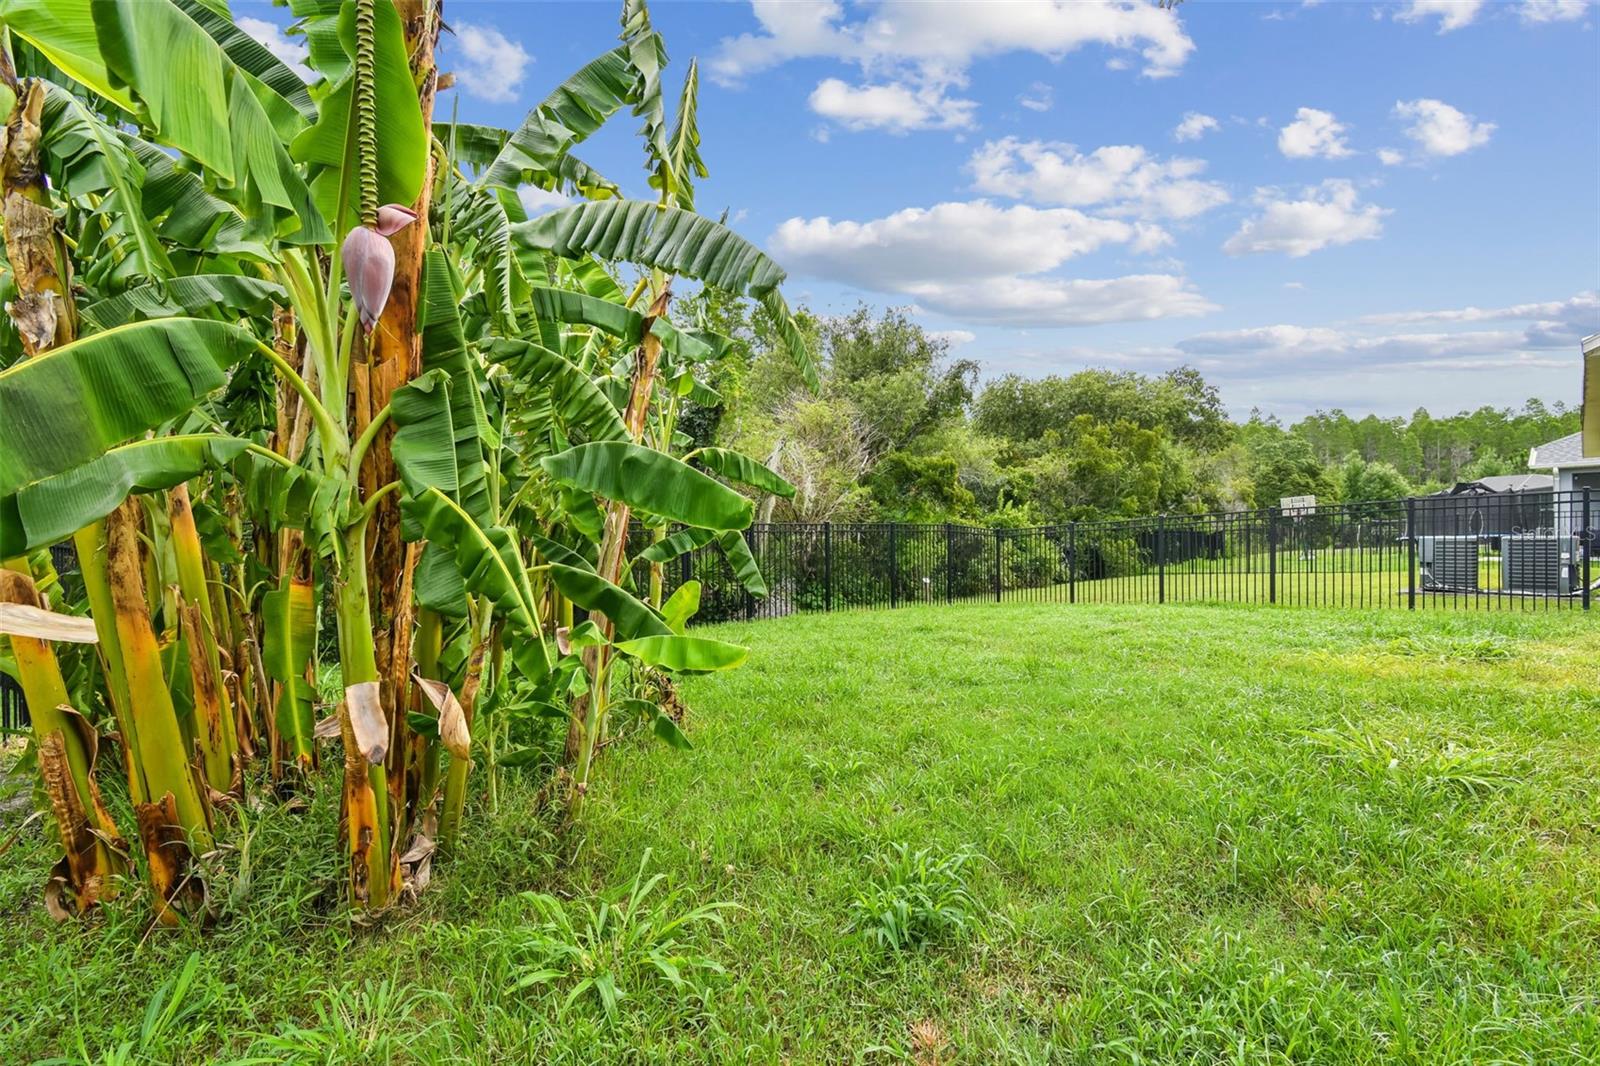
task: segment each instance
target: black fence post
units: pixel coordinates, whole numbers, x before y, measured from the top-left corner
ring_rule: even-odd
[[[1069,540],[1068,549],[1069,603],[1076,603],[1075,579],[1076,573],[1076,524],[1074,520],[1068,524]]]
[[[946,603],[953,603],[954,565],[954,536],[952,523],[946,522],[945,527],[946,556],[945,565],[946,591]]]
[[[756,600],[749,588],[745,587],[743,591],[745,616],[747,621],[754,619],[756,612]],[[752,556],[760,560],[760,541],[756,530],[753,525],[749,531],[748,541]]]
[[[1001,530],[997,527],[994,531],[994,563],[993,578],[995,599],[997,603],[1001,602],[1002,596],[1002,561]]]
[[[1591,609],[1591,564],[1595,531],[1592,521],[1592,510],[1591,489],[1585,486],[1582,491],[1581,560],[1581,598],[1582,608],[1586,611]]]
[[[694,569],[693,558],[694,552],[692,549],[683,553],[680,564],[680,586],[686,584],[694,579]]]
[[[891,609],[898,606],[899,591],[898,572],[898,523],[892,522],[889,525],[889,596]]]
[[[1166,564],[1165,541],[1165,513],[1158,516],[1156,535],[1156,551],[1158,571],[1158,603],[1164,604],[1166,599],[1165,592],[1165,576]]]
[[[1277,555],[1278,535],[1277,508],[1267,507],[1269,560],[1269,603],[1275,604],[1277,600]]]
[[[831,612],[833,604],[832,549],[831,522],[825,522],[823,526],[824,568],[824,610]]]
[[[1407,605],[1409,610],[1414,610],[1416,606],[1417,562],[1416,514],[1414,497],[1406,497],[1406,532],[1408,567]]]

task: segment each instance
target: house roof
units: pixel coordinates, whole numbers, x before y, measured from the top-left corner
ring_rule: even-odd
[[[1542,491],[1553,490],[1554,478],[1547,474],[1525,474],[1488,476],[1469,482],[1457,483],[1449,492],[1452,496],[1476,492],[1497,493]]]
[[[1534,448],[1530,457],[1529,467],[1537,469],[1564,468],[1575,466],[1600,466],[1600,455],[1588,456],[1583,455],[1582,433],[1578,432],[1538,446]]]

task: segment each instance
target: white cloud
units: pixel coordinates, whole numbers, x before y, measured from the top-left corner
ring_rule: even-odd
[[[793,217],[779,225],[769,243],[781,262],[794,269],[876,290],[893,290],[928,279],[959,281],[963,278],[1042,272],[1107,245],[1126,244],[1138,237],[1135,227],[1123,221],[1095,218],[1068,208],[1039,209],[1022,205],[1003,207],[979,200],[936,204],[929,208],[908,208],[869,222]]]
[[[309,82],[319,77],[306,63],[309,52],[307,45],[300,41],[288,38],[278,25],[270,21],[249,17],[239,17],[234,21],[238,28],[262,45],[274,56],[289,67],[304,81]]]
[[[465,61],[461,69],[456,72],[456,83],[469,94],[493,102],[511,102],[516,100],[526,68],[533,59],[520,43],[509,40],[497,28],[459,21],[454,27],[460,54]]]
[[[936,341],[943,341],[949,348],[953,348],[970,343],[976,339],[976,334],[972,331],[961,329],[951,329],[949,330],[935,330],[927,331],[927,336]]]
[[[977,106],[975,101],[949,97],[943,84],[929,84],[914,88],[900,83],[852,86],[837,78],[830,78],[820,82],[809,98],[809,105],[815,113],[838,122],[851,130],[878,128],[894,133],[904,133],[912,130],[969,128],[973,123],[972,115]]]
[[[1330,159],[1342,158],[1351,154],[1345,142],[1345,127],[1329,112],[1302,106],[1296,113],[1296,120],[1280,130],[1278,144],[1281,154],[1291,158],[1309,158],[1318,157]]]
[[[974,59],[1016,51],[1036,52],[1055,59],[1091,44],[1140,53],[1148,76],[1176,74],[1194,48],[1176,12],[1150,4],[1095,0],[1064,4],[1048,0],[1018,0],[1002,4],[971,0],[925,3],[918,0],[872,0],[863,19],[848,20],[843,6],[835,0],[752,0],[752,10],[764,32],[724,39],[710,66],[714,76],[730,81],[793,59],[827,57],[862,63],[863,67],[908,63],[951,72],[965,69]]]
[[[1219,309],[1181,277],[1161,273],[1101,279],[1066,279],[1042,277],[997,277],[957,283],[926,283],[907,289],[921,305],[948,315],[1020,327],[1069,327],[1203,315]]]
[[[1258,190],[1256,201],[1264,209],[1260,215],[1243,223],[1240,229],[1223,244],[1223,251],[1234,256],[1278,251],[1296,259],[1326,247],[1379,237],[1382,231],[1382,218],[1389,211],[1375,205],[1361,203],[1355,186],[1347,180],[1330,179],[1317,186],[1305,188],[1300,199],[1289,200],[1273,190]]]
[[[1565,300],[1525,303],[1494,308],[1469,307],[1443,310],[1390,312],[1365,316],[1358,321],[1366,324],[1473,323],[1491,321],[1528,321],[1550,330],[1565,330],[1573,344],[1582,336],[1600,331],[1600,292],[1586,291]]]
[[[1520,17],[1524,23],[1547,23],[1561,21],[1573,21],[1584,17],[1590,5],[1590,0],[1524,0],[1519,9]]]
[[[1048,83],[1036,81],[1032,84],[1027,92],[1019,95],[1018,102],[1024,108],[1038,112],[1048,112],[1053,106],[1053,89]]]
[[[1196,179],[1207,166],[1203,160],[1185,158],[1157,159],[1138,145],[1103,146],[1085,155],[1069,144],[1009,139],[988,142],[975,151],[968,164],[978,191],[1039,203],[1071,207],[1102,206],[1109,214],[1141,217],[1181,219],[1192,217],[1229,201],[1229,195],[1220,184]]]
[[[1566,299],[1487,309],[1472,308],[1376,315],[1350,323],[1315,325],[1283,323],[1200,333],[1170,344],[1109,349],[1084,347],[1031,351],[1013,348],[985,356],[989,369],[1038,373],[1042,363],[1054,371],[1064,366],[1106,366],[1157,372],[1187,363],[1221,386],[1231,408],[1241,416],[1254,404],[1289,418],[1320,408],[1345,407],[1357,412],[1402,413],[1423,405],[1435,411],[1501,406],[1528,396],[1572,398],[1576,383],[1573,368],[1579,336],[1600,330],[1600,294],[1588,292]],[[1460,325],[1492,321],[1496,326],[1462,329]]]
[[[1152,275],[1086,280],[1040,276],[1073,258],[1108,246],[1151,247],[1166,239],[1156,228],[1114,219],[1095,218],[1069,208],[1002,207],[982,201],[941,203],[929,208],[910,208],[868,222],[792,218],[780,225],[768,242],[773,253],[792,270],[878,292],[909,296],[926,309],[961,318],[1037,326],[1060,326],[1202,314],[1215,308],[1178,276]]]
[[[532,185],[523,185],[518,190],[518,197],[523,207],[531,217],[565,206],[573,201],[572,197],[562,192],[546,190]]]
[[[1396,13],[1395,19],[1406,22],[1419,22],[1432,17],[1439,17],[1438,33],[1442,34],[1461,28],[1473,22],[1483,6],[1484,0],[1410,0],[1403,9]]]
[[[1403,164],[1407,158],[1402,151],[1391,148],[1380,148],[1377,153],[1378,158],[1384,166],[1395,166]]]
[[[1339,373],[1362,369],[1420,367],[1439,369],[1515,371],[1520,369],[1573,366],[1572,354],[1584,334],[1600,329],[1600,293],[1590,291],[1566,299],[1487,309],[1472,307],[1448,310],[1369,315],[1353,326],[1335,327],[1282,324],[1197,334],[1169,348],[1144,349],[1122,355],[1122,362],[1164,367],[1185,361],[1208,375],[1223,378],[1290,376],[1313,371]],[[1443,325],[1502,321],[1504,328],[1449,331]],[[1431,329],[1373,329],[1427,325]]]
[[[1396,102],[1393,115],[1399,120],[1413,122],[1405,131],[1424,153],[1434,156],[1454,156],[1487,143],[1496,127],[1494,123],[1482,122],[1437,99],[1419,99],[1411,101]]]
[[[827,79],[816,90],[856,128],[880,127],[888,129],[963,128],[971,123],[975,102],[948,98],[948,90],[966,85],[966,72],[975,60],[1015,52],[1032,52],[1056,60],[1091,44],[1140,55],[1147,77],[1175,75],[1194,48],[1176,12],[1155,5],[1114,0],[1078,0],[1070,5],[1052,0],[1012,0],[1006,4],[969,0],[929,3],[918,0],[869,0],[848,12],[837,0],[752,0],[752,9],[762,31],[723,39],[708,68],[713,78],[726,84],[794,59],[827,58],[857,64],[869,81],[853,89],[838,79]],[[891,116],[882,122],[869,119],[883,111]],[[1036,94],[1027,98],[1037,103],[1047,99]]]
[[[1174,138],[1180,142],[1197,141],[1208,132],[1217,131],[1221,126],[1216,118],[1202,113],[1191,111],[1186,113],[1173,132]]]

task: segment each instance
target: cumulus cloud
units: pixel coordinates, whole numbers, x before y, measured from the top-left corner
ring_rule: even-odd
[[[1397,102],[1393,110],[1396,118],[1410,123],[1405,132],[1424,154],[1443,157],[1458,155],[1487,143],[1496,127],[1494,123],[1482,122],[1439,100],[1423,98],[1411,101]]]
[[[729,81],[798,58],[835,58],[873,66],[905,62],[954,70],[963,69],[976,59],[1018,50],[1058,58],[1090,44],[1140,54],[1147,76],[1174,75],[1194,49],[1176,12],[1149,4],[1131,4],[1107,0],[1084,0],[1068,5],[1046,0],[1019,0],[1001,5],[978,0],[953,0],[935,5],[914,0],[880,0],[867,4],[865,18],[847,19],[843,5],[833,0],[752,0],[752,10],[763,32],[724,39],[710,67],[714,76]]]
[[[306,63],[309,52],[307,45],[300,41],[289,38],[277,24],[266,20],[250,17],[239,17],[234,21],[238,28],[262,45],[274,56],[289,67],[304,81],[309,82],[319,77]]]
[[[1009,138],[988,142],[975,151],[968,164],[977,191],[1038,203],[1072,207],[1099,206],[1111,215],[1179,219],[1190,218],[1229,201],[1228,192],[1219,184],[1197,179],[1207,166],[1203,160],[1184,158],[1158,159],[1138,145],[1103,146],[1085,155],[1069,144]]]
[[[945,343],[949,348],[953,348],[970,343],[976,339],[976,334],[972,331],[961,329],[951,329],[949,330],[935,330],[927,331],[926,335],[931,339]]]
[[[1482,8],[1484,0],[1411,0],[1394,16],[1397,20],[1410,23],[1421,22],[1430,18],[1438,18],[1438,33],[1444,34],[1466,26],[1474,21]]]
[[[929,208],[908,208],[868,222],[791,218],[778,227],[769,243],[782,262],[795,269],[881,291],[895,289],[927,279],[958,281],[965,277],[1039,273],[1108,245],[1127,244],[1138,236],[1134,226],[1119,220],[1095,218],[1067,208],[1041,209],[1020,205],[1005,207],[979,200],[941,203]]]
[[[1024,108],[1038,112],[1050,111],[1053,106],[1053,89],[1049,84],[1036,81],[1030,86],[1029,90],[1018,97],[1018,103]]]
[[[1204,315],[1218,309],[1181,277],[1164,274],[1146,274],[1103,279],[1067,279],[1040,277],[1010,277],[978,279],[969,284],[922,283],[907,290],[922,305],[950,315],[999,324],[1027,327],[1058,327],[1081,326]]]
[[[972,124],[977,101],[950,97],[945,84],[930,84],[916,87],[898,83],[852,86],[837,78],[828,78],[818,84],[808,101],[812,111],[852,130],[879,128],[895,134],[916,130],[969,128]]]
[[[1050,0],[1017,0],[1002,4],[965,0],[927,3],[916,0],[871,0],[848,11],[835,0],[752,0],[752,9],[762,31],[723,39],[708,68],[713,78],[727,84],[794,59],[827,58],[856,64],[868,80],[853,88],[836,78],[822,82],[812,100],[843,110],[850,128],[920,129],[961,128],[970,123],[974,102],[949,98],[948,91],[966,84],[966,72],[975,60],[1015,52],[1030,52],[1057,59],[1091,44],[1140,56],[1146,76],[1163,77],[1177,73],[1194,47],[1175,12],[1152,4],[1089,0],[1064,5]],[[866,118],[888,108],[895,117],[879,123]],[[1035,93],[1025,98],[1037,104],[1049,100]]]
[[[1197,141],[1207,133],[1218,130],[1221,126],[1216,118],[1199,112],[1189,111],[1185,115],[1173,132],[1174,139],[1180,142]]]
[[[1234,256],[1259,253],[1276,252],[1299,258],[1324,248],[1379,237],[1382,231],[1382,219],[1389,211],[1375,205],[1362,203],[1354,185],[1349,180],[1332,179],[1304,189],[1298,199],[1286,199],[1274,189],[1257,190],[1256,202],[1262,209],[1261,214],[1244,222],[1239,230],[1224,243],[1222,251]]]
[[[1283,155],[1290,158],[1311,158],[1318,157],[1330,159],[1342,158],[1351,154],[1345,142],[1345,127],[1329,112],[1307,107],[1297,109],[1295,121],[1283,127],[1279,132],[1278,147]]]
[[[1590,0],[1524,0],[1519,9],[1519,15],[1523,22],[1533,24],[1567,21],[1573,21],[1584,17],[1590,5]]]
[[[1384,166],[1395,166],[1403,164],[1406,160],[1406,156],[1402,151],[1391,148],[1380,148],[1377,153],[1377,157]]]
[[[469,94],[492,102],[511,102],[516,100],[525,71],[532,58],[520,43],[509,40],[497,28],[459,21],[455,24],[456,44],[463,63],[456,72],[456,83]]]
[[[1182,278],[1158,274],[1091,280],[1039,277],[1076,257],[1113,245],[1143,250],[1160,244],[1165,235],[1142,224],[1090,216],[1071,208],[1002,207],[980,200],[942,203],[929,208],[910,208],[866,222],[792,218],[780,225],[767,242],[776,256],[793,270],[874,291],[913,297],[921,307],[956,317],[1021,325],[1048,326],[1124,321],[1206,313],[1214,308]]]
[[[518,191],[518,197],[524,209],[530,217],[573,203],[573,198],[565,193],[547,190],[531,185],[522,185]]]

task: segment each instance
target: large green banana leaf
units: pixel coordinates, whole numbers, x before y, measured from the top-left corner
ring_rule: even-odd
[[[94,222],[79,235],[75,258],[87,284],[100,288],[124,276],[166,277],[174,273],[173,265],[160,243],[143,204],[144,167],[123,141],[123,135],[87,109],[74,95],[59,86],[47,85],[41,120],[40,154],[48,166],[53,187],[94,209]]]
[[[566,164],[571,148],[593,134],[608,118],[624,105],[633,80],[625,49],[619,47],[587,63],[529,112],[520,127],[505,140],[482,177],[483,182],[513,190],[528,182],[549,189],[571,187],[585,195],[615,195],[617,186],[586,166],[572,167]]]
[[[314,712],[313,707],[314,689],[305,676],[316,645],[316,607],[312,584],[284,577],[279,587],[266,593],[262,599],[262,667],[281,687],[274,713],[278,730],[295,756],[309,758],[313,749]]]
[[[0,23],[36,47],[69,76],[128,112],[158,140],[189,155],[213,174],[262,224],[262,229],[301,243],[326,243],[332,236],[313,204],[310,192],[288,157],[279,124],[298,113],[286,102],[277,116],[271,117],[256,92],[268,92],[264,84],[235,65],[220,45],[172,0],[0,0]]]
[[[192,408],[200,398],[226,383],[225,370],[255,348],[252,335],[234,325],[188,318],[173,318],[133,324],[95,334],[0,371],[0,495],[10,494],[25,485],[70,470]]]
[[[239,28],[232,19],[226,16],[226,6],[214,11],[216,0],[175,0],[179,7],[216,41],[235,64],[288,104],[308,123],[317,118],[317,110],[305,83],[299,75],[259,42]]]
[[[512,248],[511,226],[524,218],[515,195],[501,188],[472,186],[451,174],[448,201],[450,214],[449,223],[452,242],[459,246],[461,262],[470,262],[483,271],[483,290],[489,311],[500,333],[515,334],[518,330],[518,308],[527,302],[528,284],[523,275],[521,265]]]
[[[637,598],[589,570],[552,562],[548,564],[551,578],[564,596],[583,609],[603,614],[612,622],[616,635],[622,639],[670,635],[670,630],[663,619]]]
[[[719,530],[737,530],[748,526],[754,514],[751,501],[723,484],[667,454],[629,442],[591,442],[542,459],[540,464],[556,481],[686,525]]]
[[[747,456],[728,449],[709,447],[694,452],[689,458],[697,461],[709,470],[731,480],[789,499],[795,495],[795,487],[766,466]]]
[[[451,498],[481,527],[496,523],[484,447],[493,445],[479,390],[478,369],[467,350],[448,262],[442,249],[429,249],[424,262],[423,359],[425,373],[394,393],[390,412],[397,430],[392,446],[395,463],[409,495],[418,496],[433,486]]]
[[[741,531],[722,532],[717,539],[720,548],[742,586],[755,597],[766,597],[769,591],[755,558]]]
[[[468,594],[455,562],[454,553],[444,545],[432,543],[425,545],[418,563],[414,580],[414,594],[418,605],[450,618],[465,618],[468,614]]]
[[[710,638],[671,634],[664,636],[652,636],[623,641],[615,645],[618,650],[647,664],[675,672],[702,673],[731,669],[743,664],[748,656],[747,648]]]
[[[118,447],[75,469],[32,483],[15,493],[0,498],[0,558],[9,558],[64,539],[80,528],[111,513],[129,494],[171,488],[209,469],[221,467],[235,460],[249,446],[245,440],[212,434],[148,438]]]
[[[163,241],[192,251],[213,255],[240,255],[264,262],[272,258],[268,244],[249,235],[246,221],[236,208],[209,192],[200,176],[178,166],[172,156],[158,147],[140,139],[124,137],[124,142],[143,166],[145,175],[141,193],[143,205],[150,218],[158,220],[157,231]]]
[[[433,136],[459,165],[471,168],[486,168],[501,151],[511,135],[510,131],[497,127],[468,123],[435,121],[432,128]]]
[[[709,172],[701,156],[699,148],[701,140],[697,122],[697,104],[699,80],[697,59],[692,59],[686,74],[674,127],[667,143],[666,167],[672,178],[671,187],[672,196],[678,207],[688,210],[694,210],[694,180],[709,178]],[[651,186],[661,190],[662,186],[658,176],[652,175]]]
[[[725,226],[689,211],[633,200],[616,200],[570,205],[513,227],[523,253],[551,252],[570,259],[592,254],[604,260],[626,261],[697,279],[736,296],[747,296],[759,300],[775,318],[785,346],[813,392],[818,388],[817,372],[802,335],[778,288],[786,274],[769,256]]]
[[[698,549],[718,538],[719,534],[716,530],[693,528],[678,531],[657,542],[651,544],[637,554],[636,559],[655,564],[662,564],[680,556],[684,553]]]
[[[629,436],[617,409],[590,377],[556,353],[540,345],[517,340],[498,340],[487,346],[485,354],[493,362],[504,365],[515,380],[545,393],[556,415],[568,432],[578,428],[592,441],[623,441]]]
[[[375,71],[374,86],[376,126],[378,193],[380,202],[412,205],[420,192],[432,139],[422,117],[400,19],[392,3],[374,4]],[[295,138],[289,150],[295,159],[320,170],[314,179],[317,204],[328,218],[339,226],[338,197],[353,95],[354,73],[347,73],[322,102],[317,122]],[[355,53],[354,4],[345,4],[337,20],[338,34],[348,56]],[[346,183],[347,208],[355,208],[359,194],[357,181]]]
[[[638,344],[643,334],[645,316],[621,304],[571,290],[536,286],[530,288],[529,295],[535,315],[539,319],[571,325],[579,324],[593,326],[632,345]],[[657,318],[651,328],[667,351],[685,360],[698,361],[710,358],[714,353],[711,345],[692,335],[680,331],[664,318]]]
[[[666,192],[670,199],[674,196],[674,174],[670,166],[661,82],[661,75],[668,61],[663,38],[652,29],[647,4],[642,0],[625,0],[621,17],[623,47],[626,51],[633,82],[626,97],[633,114],[644,120],[639,132],[645,143],[651,185]]]
[[[536,531],[527,531],[524,536],[539,557],[549,562],[556,562],[568,566],[593,571],[595,567],[595,559]]]
[[[457,504],[437,488],[430,488],[402,502],[402,508],[417,522],[423,536],[433,545],[447,546],[453,553],[453,559],[467,589],[490,599],[501,616],[520,634],[526,636],[537,632],[537,612],[529,578],[512,533],[499,526],[480,526]]]
[[[83,318],[99,329],[109,329],[138,320],[170,317],[179,315],[216,316],[225,320],[235,320],[242,314],[266,314],[274,303],[286,302],[282,287],[271,281],[239,274],[196,274],[174,277],[129,288],[120,294],[88,305],[81,312]]]
[[[325,476],[309,468],[291,464],[285,459],[270,459],[258,451],[250,450],[233,463],[232,472],[239,484],[247,510],[260,527],[301,529],[313,534],[320,544],[330,544],[339,527],[355,517],[354,511],[359,505],[352,496],[348,482],[341,478]]]

